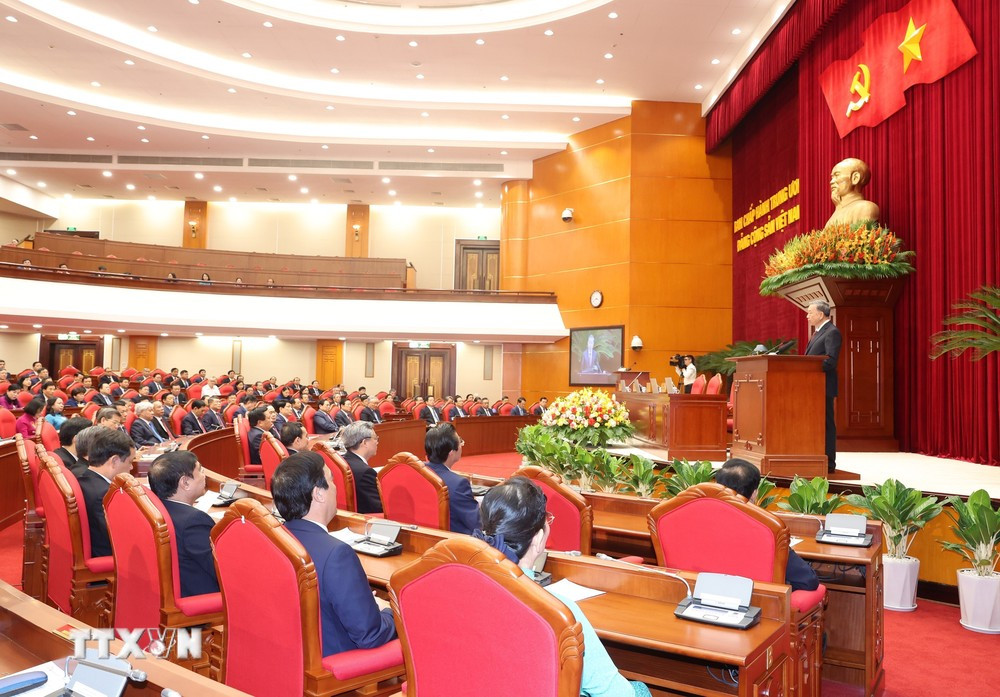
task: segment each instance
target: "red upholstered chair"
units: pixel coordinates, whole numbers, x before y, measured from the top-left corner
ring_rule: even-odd
[[[499,409],[499,415],[504,416],[510,415],[510,413],[514,408],[514,404],[508,402],[501,405]]]
[[[54,395],[62,399],[65,403],[68,399],[68,394],[64,391],[60,389],[54,390]]]
[[[125,368],[121,373],[122,377],[130,379],[139,372],[135,368]]]
[[[224,408],[222,413],[224,422],[226,425],[230,425],[234,422],[235,416],[240,406],[237,402],[237,404],[231,404]]]
[[[10,382],[6,380],[2,380],[4,381],[0,381],[0,394],[6,394],[7,391],[10,385]]]
[[[126,432],[131,433],[131,428],[136,418],[134,411],[130,411],[127,413],[123,424]]]
[[[705,392],[706,386],[707,381],[704,375],[699,375],[697,377],[692,385],[691,394],[701,394]]]
[[[714,395],[720,394],[722,388],[723,380],[721,374],[716,374],[708,381],[705,394]]]
[[[414,420],[420,419],[420,411],[424,408],[425,404],[421,403],[422,404],[414,404],[410,409],[413,416]]]
[[[388,392],[384,391],[380,391],[375,395],[377,399],[381,400],[385,399],[388,395]]]
[[[30,387],[28,391],[31,395],[37,395],[40,393],[42,382],[39,380]],[[21,396],[24,396],[25,392],[26,391],[22,391]]]
[[[407,398],[400,403],[400,408],[405,411],[411,410],[414,404],[414,399]]]
[[[395,404],[390,400],[386,399],[379,403],[378,408],[380,415],[395,414],[396,410]]]
[[[441,419],[446,422],[451,422],[450,412],[451,408],[454,404],[454,402],[450,400],[441,405],[438,407],[441,414]]]
[[[98,377],[104,374],[105,371],[103,367],[97,366],[89,370],[89,374],[93,377]]]
[[[353,391],[347,395],[348,400],[353,400],[357,398],[359,394],[359,392],[357,391]]]
[[[62,377],[57,381],[57,385],[64,390],[68,389],[70,385],[74,383],[75,379],[73,375],[69,374]]]
[[[278,397],[279,393],[277,390],[270,390],[263,396],[262,400],[268,403],[272,402]]]
[[[518,469],[514,476],[522,476],[532,479],[542,490],[546,497],[546,510],[556,517],[550,528],[550,535],[545,547],[557,551],[572,551],[577,550],[586,555],[591,554],[592,544],[593,510],[585,498],[565,484],[562,478],[538,467],[531,466]]]
[[[400,452],[393,456],[377,474],[377,484],[385,518],[398,522],[445,530],[450,530],[450,514],[448,490],[442,479],[410,452]]]
[[[135,398],[139,396],[138,391],[130,388],[124,391],[120,398],[127,401],[131,401]]]
[[[96,389],[91,388],[86,391],[83,399],[87,402],[91,402],[95,398],[98,393]]]
[[[73,366],[69,365],[60,370],[58,374],[59,377],[72,376],[80,372],[80,371]]]
[[[18,394],[18,400],[22,408],[36,396],[29,391],[23,390]]]
[[[8,439],[14,436],[16,432],[16,419],[11,411],[0,406],[0,438]]]
[[[353,473],[348,463],[332,447],[328,441],[316,441],[310,448],[322,456],[327,467],[331,472],[336,489],[338,510],[343,510],[357,512],[356,491]]]
[[[81,414],[84,417],[90,419],[92,422],[96,414],[101,408],[100,404],[93,403],[89,403],[82,409]]]
[[[46,420],[42,419],[39,426],[36,430],[36,441],[43,445],[46,451],[54,451],[60,447],[60,444],[58,432],[53,425]]]
[[[115,476],[104,502],[115,567],[112,593],[113,613],[112,626],[122,627],[171,628],[219,624],[222,620],[222,599],[220,593],[180,597],[181,588],[176,538],[172,521],[161,501],[128,473]],[[207,670],[206,655],[203,664]]]
[[[27,368],[18,373],[19,380],[23,380],[23,378],[30,375],[34,377],[35,373],[34,370],[30,368]]]
[[[321,648],[319,593],[315,568],[305,549],[260,503],[252,499],[242,499],[231,506],[211,534],[223,600],[226,629],[224,636],[221,681],[231,687],[253,694],[279,697],[336,695],[398,677],[404,673],[400,641],[395,640],[379,648],[354,650],[324,657]],[[267,569],[267,573],[256,575],[252,583],[247,583],[246,568]]]
[[[106,625],[106,586],[92,585],[110,581],[113,576],[113,557],[91,557],[91,546],[88,517],[81,490],[75,477],[64,468],[62,464],[49,457],[41,461],[38,490],[42,506],[45,510],[47,551],[46,596],[48,602],[61,611],[94,626]]]
[[[187,412],[183,405],[176,405],[171,411],[169,419],[171,430],[179,437],[182,433],[182,421]]]
[[[501,553],[475,538],[463,536],[440,541],[418,560],[393,573],[388,588],[406,663],[406,697],[455,697],[467,695],[530,695],[534,697],[579,697],[584,649],[581,627],[567,607],[525,575]],[[470,621],[470,614],[489,616],[489,622]]]
[[[269,432],[265,432],[260,447],[260,455],[265,483],[265,487],[269,490],[274,473],[281,461],[288,457],[288,452],[284,445]]]
[[[528,410],[529,414],[533,414],[535,409],[541,405],[537,402],[533,402],[528,408]]]
[[[734,396],[736,383],[735,378],[731,385],[728,402],[727,403],[727,431],[731,433],[733,431],[734,421],[733,404],[734,406]]]
[[[187,388],[186,392],[188,400],[189,401],[197,399],[201,399],[201,395],[204,385],[198,384],[192,384]]]
[[[219,387],[221,397],[222,396],[227,396],[231,394],[234,390],[234,385],[231,383],[227,383],[223,384]]]
[[[307,433],[311,435],[315,434],[314,419],[316,411],[312,406],[305,405],[302,414],[302,423],[305,428]]]
[[[44,600],[43,550],[45,535],[45,527],[44,514],[38,489],[38,483],[40,464],[37,450],[41,447],[30,441],[24,441],[21,434],[14,435],[16,449],[21,469],[21,476],[25,498],[24,539],[22,565],[22,591],[38,600]]]
[[[748,577],[756,581],[784,583],[789,549],[789,532],[784,522],[724,486],[712,482],[695,485],[654,507],[647,518],[658,565],[687,571],[723,573]],[[821,584],[816,591],[792,591],[793,620],[791,636],[797,684],[796,695],[819,697],[823,616],[826,588]]]
[[[251,464],[250,459],[250,453],[248,436],[250,428],[246,416],[240,416],[235,419],[233,426],[238,448],[237,449],[240,459],[240,478],[245,481],[254,480],[262,480],[264,477],[262,465]]]

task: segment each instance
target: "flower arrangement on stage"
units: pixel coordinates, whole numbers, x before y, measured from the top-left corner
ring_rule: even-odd
[[[914,252],[902,250],[902,241],[890,230],[873,221],[854,227],[847,224],[833,226],[794,237],[781,249],[776,251],[765,264],[765,277],[760,286],[760,295],[774,295],[783,287],[816,275],[865,280],[899,277],[912,272]]]
[[[574,443],[585,446],[604,447],[610,442],[623,442],[632,436],[635,430],[629,419],[628,408],[616,400],[614,396],[602,391],[584,388],[554,401],[541,416],[540,423],[557,434]]]

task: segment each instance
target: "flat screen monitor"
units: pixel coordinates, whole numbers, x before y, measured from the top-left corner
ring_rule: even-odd
[[[623,357],[624,326],[610,326],[606,327],[576,328],[570,330],[569,384],[575,386],[595,385],[612,386],[616,384],[620,377],[618,372],[621,368]]]

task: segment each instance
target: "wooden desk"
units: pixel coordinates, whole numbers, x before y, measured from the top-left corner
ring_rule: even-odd
[[[499,453],[513,453],[519,430],[525,426],[538,423],[538,416],[496,416],[461,418],[451,422],[464,443],[462,450],[464,456]]]
[[[4,582],[0,582],[0,675],[6,675],[30,668],[43,662],[62,659],[73,653],[73,642],[53,632],[67,625],[84,629],[86,625],[18,591]],[[143,684],[128,683],[124,695],[160,695],[163,688],[168,687],[187,697],[201,695],[212,695],[220,697],[247,697],[245,693],[227,687],[167,661],[152,658],[145,660],[132,660],[133,667],[145,671],[149,679]],[[110,651],[115,652],[121,648],[121,642],[114,641]]]
[[[411,452],[419,458],[424,459],[424,439],[426,432],[426,423],[422,420],[407,420],[384,422],[375,426],[375,431],[379,438],[378,450],[368,463],[373,467],[383,467],[391,457],[400,452]]]
[[[567,578],[606,593],[580,603],[621,671],[628,677],[648,683],[654,695],[688,694],[707,695],[787,695],[792,681],[792,666],[789,657],[790,589],[780,584],[755,583],[753,603],[761,607],[764,617],[759,625],[746,632],[709,626],[677,619],[673,614],[677,602],[685,596],[684,584],[654,569],[637,568],[589,557],[577,557],[551,553],[546,568],[556,579]],[[455,533],[424,528],[401,530],[398,540],[405,547],[401,556],[382,558],[360,556],[371,586],[385,589],[393,572],[416,559],[439,540],[454,537]],[[706,672],[709,664],[718,668],[719,664],[738,668],[739,687],[728,687],[716,681]],[[330,525],[331,529],[347,528],[363,533],[366,517],[351,513],[339,513]],[[268,507],[272,504],[268,491],[243,485],[245,491]],[[682,574],[693,584],[696,574]]]
[[[635,439],[639,447],[667,461],[677,458],[700,460],[723,461],[727,456],[727,397],[723,395],[616,392],[617,400],[628,407],[630,419],[636,427]]]

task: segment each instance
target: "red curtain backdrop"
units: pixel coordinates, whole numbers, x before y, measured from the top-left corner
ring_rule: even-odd
[[[795,169],[801,180],[801,220],[797,229],[770,237],[759,246],[774,248],[792,234],[822,226],[833,210],[828,185],[831,166],[848,156],[862,158],[872,167],[873,176],[866,195],[880,205],[882,220],[917,253],[916,272],[910,276],[896,311],[896,434],[903,450],[1000,465],[1000,372],[997,354],[975,364],[969,358],[929,360],[929,336],[940,330],[951,305],[982,284],[1000,285],[1000,233],[998,229],[1000,160],[1000,109],[997,104],[1000,93],[1000,1],[955,0],[980,54],[937,83],[912,87],[906,92],[907,106],[878,126],[855,130],[841,141],[819,85],[819,76],[830,63],[850,56],[858,49],[861,32],[883,13],[899,10],[908,0],[849,0],[798,59],[796,107],[798,140]],[[766,251],[761,248],[754,258],[749,251],[734,255],[734,295],[741,286],[743,297],[733,303],[743,311],[734,313],[734,338],[748,338],[804,330],[799,319],[785,315],[787,301],[757,296],[743,278],[760,280]],[[784,112],[779,82],[734,133],[734,213],[739,213],[736,182],[758,179],[769,164],[764,155],[752,157],[757,135],[769,129],[792,128],[791,117]],[[762,124],[769,110],[785,126]]]

